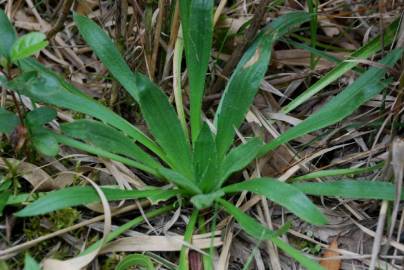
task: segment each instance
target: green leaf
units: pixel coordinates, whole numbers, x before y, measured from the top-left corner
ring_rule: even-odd
[[[46,41],[46,35],[42,33],[38,32],[31,32],[17,39],[13,45],[11,49],[10,57],[11,55],[11,61],[15,63],[18,60],[20,60],[28,57],[35,54],[44,48],[48,45],[48,41]]]
[[[234,184],[221,189],[226,193],[238,192],[245,191],[249,191],[266,197],[270,200],[286,208],[302,219],[313,224],[322,225],[326,223],[327,221],[325,217],[322,213],[307,197],[304,193],[300,191],[292,185],[269,178],[259,178]]]
[[[154,84],[146,77],[138,73],[136,76],[139,93],[139,104],[144,118],[151,132],[154,136],[159,145],[163,148],[170,162],[171,167],[190,179],[194,177],[190,147],[189,145],[174,109],[169,103],[165,94]]]
[[[66,82],[57,75],[45,68],[41,65],[33,61],[24,60],[21,64],[27,72],[19,76],[9,83],[2,82],[4,86],[21,94],[36,100],[89,115],[101,120],[121,130],[129,136],[138,141],[144,145],[164,160],[164,156],[158,146],[138,129],[121,117],[113,112],[108,108],[87,96],[70,84]]]
[[[59,151],[59,146],[57,141],[52,132],[42,126],[56,118],[57,112],[53,109],[45,107],[41,107],[32,111],[27,114],[25,119],[25,123],[28,128],[31,139],[33,145],[41,154],[49,156],[55,156]]]
[[[5,191],[0,191],[0,216],[2,216],[4,208],[7,204],[9,198],[11,194],[12,193],[8,190],[3,190]]]
[[[80,186],[78,187],[74,187],[64,188],[60,190],[49,192],[23,209],[14,214],[19,217],[35,216],[48,213],[57,210],[69,207],[99,202],[100,200],[99,196],[95,189],[90,187]],[[152,189],[148,190],[124,190],[112,188],[101,188],[108,201],[146,198],[152,196],[156,196],[155,199],[158,195],[166,200],[179,193],[175,190]]]
[[[0,134],[2,133],[9,134],[14,130],[19,123],[19,120],[15,113],[10,112],[0,107]]]
[[[52,121],[53,120],[57,117],[57,113],[54,109],[47,107],[41,107],[29,112],[26,116],[26,123],[29,125],[41,126]]]
[[[0,41],[1,39],[0,46],[0,59],[2,55],[3,56],[7,58],[9,58],[11,50],[11,49],[13,45],[17,39],[17,36],[15,30],[12,25],[7,16],[1,8],[0,10]]]
[[[203,209],[210,207],[216,199],[223,197],[225,194],[222,190],[218,190],[218,191],[206,194],[199,194],[192,197],[191,200],[192,204],[198,209],[200,210]]]
[[[132,71],[130,69],[114,44],[105,32],[94,22],[87,17],[74,14],[74,21],[86,43],[91,46],[97,56],[103,63],[116,80],[118,80],[123,87],[134,97],[136,101],[139,101],[138,96],[138,90],[137,83]]]
[[[258,138],[254,138],[237,147],[231,150],[225,158],[222,166],[223,174],[220,181],[216,187],[216,188],[220,188],[222,185],[232,173],[236,172],[244,168],[254,160],[263,146],[263,142]]]
[[[371,167],[359,168],[351,168],[337,169],[323,170],[317,171],[293,178],[292,181],[298,181],[317,178],[333,176],[348,175],[362,174],[363,173],[370,172],[374,171],[383,167],[384,163],[385,162],[381,162],[376,165]]]
[[[25,254],[24,265],[24,270],[41,270],[40,265],[27,253]]]
[[[109,152],[99,147],[92,145],[87,144],[67,136],[54,133],[54,135],[60,144],[64,144],[77,149],[96,155],[109,159],[114,160],[133,167],[149,173],[155,176],[160,176],[156,170],[137,161]]]
[[[132,269],[132,267],[138,266],[146,268],[148,270],[153,270],[155,269],[150,257],[140,254],[133,254],[131,255],[125,256],[119,263],[116,267],[115,270],[123,270]]]
[[[149,128],[159,144],[163,148],[168,159],[168,163],[176,170],[189,177],[193,174],[192,170],[190,149],[179,121],[174,109],[169,103],[165,94],[154,84],[147,78],[139,73],[133,74],[107,34],[91,20],[83,16],[75,15],[74,20],[81,34],[113,76],[117,79],[139,104],[143,115],[147,123]]]
[[[201,128],[201,113],[202,101],[205,85],[205,79],[208,68],[208,64],[210,56],[212,44],[213,27],[212,18],[213,0],[180,0],[180,12],[184,42],[185,51],[190,87],[190,119],[192,135],[192,141],[194,142],[197,138]]]
[[[194,144],[193,148],[193,163],[195,175],[195,179],[197,184],[203,192],[209,191],[215,186],[219,175],[220,165],[217,155],[216,146],[214,139],[214,135],[211,131],[208,125],[205,122]]]
[[[77,120],[73,122],[61,125],[62,132],[69,136],[83,140],[103,149],[112,153],[121,154],[139,161],[150,167],[155,169],[161,166],[159,162],[152,158],[149,154],[145,152],[130,139],[121,132],[100,122],[89,120]]]
[[[224,207],[226,211],[234,217],[243,229],[249,234],[259,240],[270,240],[278,247],[301,264],[303,266],[308,269],[313,270],[325,270],[315,262],[311,260],[307,257],[291,246],[281,240],[277,238],[277,234],[256,221],[233,205],[226,201],[222,199],[216,200]]]
[[[353,199],[373,199],[394,201],[396,195],[395,190],[395,186],[391,183],[387,182],[373,181],[351,180],[341,180],[330,182],[317,183],[311,182],[297,183],[291,184],[296,188],[305,193],[309,195],[322,196],[332,196]],[[402,194],[401,199],[404,200],[404,194]]]
[[[158,171],[165,179],[179,187],[192,194],[198,194],[202,193],[202,192],[198,186],[194,183],[193,179],[188,178],[177,172],[176,171],[161,167],[161,168],[158,169]]]
[[[262,154],[274,149],[280,145],[298,137],[336,123],[340,121],[354,112],[358,108],[383,90],[388,85],[381,81],[388,69],[379,67],[373,67],[364,73],[356,80],[339,94],[334,97],[320,109],[311,115],[305,120],[296,126],[288,130],[277,138],[263,147]],[[402,56],[403,49],[395,49],[385,56],[379,63],[387,66],[392,67],[397,60]]]
[[[343,61],[335,67],[324,76],[296,98],[284,107],[280,112],[287,113],[291,111],[309,99],[324,88],[344,74],[359,64],[359,62],[351,61]],[[399,25],[399,18],[383,31],[383,39],[379,36],[370,41],[365,45],[350,55],[352,56],[348,57],[352,59],[358,58],[363,59],[368,57],[372,55],[378,51],[384,46],[388,46],[392,43],[396,36],[397,29]]]
[[[44,155],[49,156],[55,156],[58,154],[59,150],[59,145],[53,133],[45,129],[37,129],[34,131],[30,130],[30,133],[33,145],[37,151]]]
[[[260,84],[267,70],[271,54],[271,50],[274,42],[282,35],[287,33],[290,28],[309,20],[310,16],[305,12],[293,12],[284,15],[278,18],[265,29],[261,32],[259,36],[249,49],[245,53],[239,63],[232,75],[226,87],[215,116],[215,124],[217,128],[217,135],[216,140],[219,156],[223,157],[232,143],[236,129],[240,126],[256,94]]]

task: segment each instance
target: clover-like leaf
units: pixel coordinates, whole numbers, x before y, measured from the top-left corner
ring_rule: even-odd
[[[15,63],[17,61],[28,57],[35,54],[44,48],[48,45],[48,41],[46,41],[46,37],[45,34],[38,32],[31,32],[17,39],[13,45],[11,49],[11,61]]]

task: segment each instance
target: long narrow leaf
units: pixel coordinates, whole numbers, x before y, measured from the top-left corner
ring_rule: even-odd
[[[243,144],[231,150],[225,158],[223,162],[222,169],[222,175],[220,179],[219,183],[217,183],[216,188],[220,188],[222,185],[232,173],[236,172],[244,168],[254,160],[263,146],[263,142],[258,138],[254,138]]]
[[[199,194],[202,193],[202,192],[196,184],[195,184],[193,179],[190,179],[173,170],[172,170],[165,168],[160,168],[159,167],[158,172],[170,182],[174,183],[177,186],[184,189],[189,193]]]
[[[37,101],[39,101],[80,112],[92,116],[121,130],[137,141],[146,146],[164,160],[164,155],[159,147],[149,138],[138,129],[123,118],[113,112],[108,108],[87,96],[72,85],[66,82],[57,75],[34,61],[27,60],[22,63],[23,68],[28,72],[19,76],[10,82],[0,81],[0,86],[1,84],[10,89],[16,91]]]
[[[155,168],[146,165],[135,160],[131,159],[109,152],[102,148],[79,141],[67,136],[58,134],[52,133],[52,136],[56,139],[58,143],[66,145],[98,156],[117,161],[122,163],[149,173],[157,177],[161,176]]]
[[[298,125],[290,129],[277,138],[266,145],[263,149],[261,154],[264,154],[269,151],[274,149],[280,145],[298,137],[336,123],[353,113],[356,109],[376,95],[388,85],[382,80],[387,70],[386,68],[378,67],[372,67],[339,94],[331,99],[330,101],[319,110]],[[388,67],[392,67],[397,60],[402,56],[403,49],[395,49],[384,57],[379,63]]]
[[[336,66],[323,77],[311,86],[305,91],[284,107],[282,108],[281,112],[286,113],[291,111],[309,99],[314,95],[320,91],[331,83],[336,80],[348,71],[358,65],[358,62],[352,61],[347,62],[342,62]],[[397,29],[399,25],[399,20],[395,20],[387,29],[383,30],[383,39],[379,36],[370,41],[365,45],[353,53],[351,54],[350,58],[354,59],[357,58],[366,58],[374,54],[382,48],[382,44],[387,47],[395,38]]]
[[[202,99],[204,91],[206,74],[208,67],[208,63],[210,55],[212,43],[212,34],[213,30],[212,17],[213,0],[180,0],[180,11],[185,51],[190,87],[190,117],[192,137],[192,141],[195,141],[201,128],[201,113]]]
[[[305,193],[309,195],[322,196],[332,196],[353,199],[374,199],[394,201],[395,199],[395,187],[392,183],[376,181],[348,180],[341,180],[337,181],[318,183],[311,182],[297,183],[291,184],[296,188]],[[404,194],[402,194],[401,199],[404,200]]]
[[[109,37],[98,25],[91,20],[83,16],[75,15],[74,20],[79,29],[80,33],[96,54],[111,73],[124,87],[134,98],[139,104],[143,115],[151,131],[169,159],[169,164],[188,177],[192,176],[191,156],[189,147],[177,116],[164,93],[146,77],[138,73],[134,74],[130,69]]]
[[[240,225],[246,232],[254,237],[259,240],[270,240],[277,246],[287,254],[293,258],[306,268],[310,270],[324,270],[323,268],[300,252],[281,240],[277,238],[275,233],[262,225],[230,203],[222,199],[216,200],[224,207],[226,211],[234,217]]]
[[[211,131],[207,124],[205,123],[202,128],[197,139],[194,144],[193,155],[193,160],[195,175],[195,179],[197,184],[201,187],[202,191],[209,191],[215,185],[216,181],[220,175],[219,173],[220,169],[220,165],[217,154],[216,145],[214,140],[214,136]]]
[[[309,20],[310,16],[304,12],[296,12],[287,14],[276,19],[269,27],[264,30],[250,48],[246,51],[231,77],[226,87],[215,116],[215,122],[217,129],[217,138],[216,140],[219,156],[223,157],[232,143],[236,129],[240,126],[249,107],[250,106],[262,80],[267,70],[271,54],[271,51],[274,41],[284,34],[293,27]]]
[[[173,168],[191,179],[193,176],[193,170],[190,146],[189,145],[177,116],[172,106],[170,105],[166,96],[161,90],[146,77],[138,73],[136,74],[139,90],[139,104],[144,118],[150,130],[159,144],[165,152]]]
[[[307,197],[304,193],[300,191],[292,185],[269,178],[262,178],[242,182],[227,186],[222,189],[225,193],[234,192],[249,191],[266,197],[270,200],[286,208],[304,220],[317,225],[321,225],[326,223],[326,218],[322,213]]]
[[[363,174],[361,173],[371,172],[379,169],[383,167],[384,163],[385,162],[381,162],[376,165],[371,167],[357,168],[332,169],[328,170],[323,170],[317,171],[293,178],[292,181],[300,181],[310,179],[333,176],[348,175]]]
[[[0,10],[0,41],[1,39],[0,46],[0,56],[5,56],[3,57],[9,58],[11,50],[11,49],[17,38],[17,36],[15,30],[12,25],[7,16],[1,8]]]
[[[100,199],[96,191],[91,187],[70,187],[48,193],[15,214],[17,216],[22,217],[39,215],[65,208],[99,202]],[[135,199],[151,197],[156,198],[160,197],[161,200],[166,200],[179,193],[178,191],[157,189],[151,190],[124,190],[109,188],[101,188],[108,201]]]
[[[73,122],[61,125],[61,129],[66,135],[83,140],[112,153],[121,154],[141,162],[152,168],[157,168],[162,166],[146,152],[145,152],[121,132],[100,122],[89,120],[77,120]]]

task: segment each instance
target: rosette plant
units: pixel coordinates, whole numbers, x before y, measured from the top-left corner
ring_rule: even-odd
[[[388,66],[392,67],[402,54],[401,48],[391,51],[376,65],[361,73],[359,78],[309,117],[270,142],[264,142],[259,138],[252,138],[236,146],[235,139],[236,130],[240,127],[267,71],[273,46],[276,41],[303,23],[310,21],[311,15],[305,12],[292,12],[275,19],[259,33],[236,67],[225,88],[211,126],[202,119],[202,103],[212,44],[213,29],[212,20],[213,0],[180,0],[180,9],[186,65],[189,82],[189,117],[185,116],[180,93],[176,93],[176,110],[170,103],[165,93],[144,75],[130,69],[110,38],[96,23],[86,17],[74,14],[74,21],[81,35],[110,73],[135,100],[148,127],[149,136],[123,118],[83,93],[58,75],[32,59],[24,58],[12,62],[20,68],[21,74],[12,79],[1,76],[1,86],[30,98],[34,104],[40,103],[67,109],[85,114],[88,118],[62,124],[57,132],[45,125],[57,116],[55,110],[48,107],[36,108],[28,114],[24,122],[28,128],[32,143],[39,152],[46,155],[57,155],[60,144],[68,146],[105,158],[117,161],[144,172],[171,185],[164,189],[155,186],[142,190],[122,190],[103,187],[106,198],[110,200],[149,198],[161,201],[179,197],[194,209],[185,232],[184,240],[189,241],[197,222],[199,210],[210,207],[214,204],[230,214],[247,233],[260,240],[270,240],[278,247],[308,269],[322,269],[319,265],[279,238],[280,232],[274,232],[243,212],[229,201],[227,195],[245,191],[264,196],[307,222],[317,225],[327,224],[325,216],[306,195],[394,200],[394,186],[386,182],[355,181],[351,180],[319,183],[308,182],[288,183],[269,177],[237,181],[233,178],[233,185],[227,182],[233,173],[242,170],[254,160],[298,137],[336,123],[349,115],[389,85],[389,80],[383,80]],[[100,201],[96,193],[91,187],[80,186],[66,188],[45,194],[15,214],[22,217],[44,214],[58,209]],[[179,269],[188,269],[186,248],[180,254]],[[384,33],[385,41],[394,35],[396,25]],[[15,31],[8,26],[0,26],[2,32]],[[4,59],[11,61],[7,50],[1,52]],[[204,269],[212,269],[212,261],[208,261]],[[19,39],[11,35],[10,46]],[[372,42],[381,44],[380,38]],[[341,63],[347,72],[346,63]],[[349,63],[351,69],[356,63]]]

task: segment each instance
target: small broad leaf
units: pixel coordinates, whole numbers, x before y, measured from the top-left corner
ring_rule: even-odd
[[[288,244],[277,238],[277,234],[256,221],[252,218],[246,214],[230,203],[222,199],[217,199],[218,202],[224,207],[226,211],[234,217],[242,228],[244,230],[249,234],[259,240],[268,240],[272,241],[275,245],[297,261],[303,266],[307,269],[314,270],[324,270],[320,265],[315,262],[311,260],[306,256],[298,251]]]
[[[216,199],[223,197],[225,194],[223,191],[219,190],[218,191],[206,194],[201,194],[193,196],[191,199],[192,204],[198,209],[202,209],[210,207]]]
[[[208,69],[208,64],[210,56],[212,44],[213,27],[212,18],[213,0],[180,0],[180,12],[184,42],[185,51],[190,87],[190,119],[193,142],[195,141],[199,134],[201,127],[201,117],[202,99],[204,91],[206,73]]]
[[[33,145],[37,151],[44,155],[49,156],[55,156],[59,151],[59,146],[57,141],[52,132],[42,126],[56,118],[57,114],[55,110],[47,107],[42,107],[32,111],[27,114],[25,119],[25,123],[28,128]]]
[[[258,138],[253,138],[246,142],[246,143],[239,146],[231,150],[225,158],[223,162],[222,169],[222,175],[220,181],[216,187],[216,188],[220,188],[222,185],[232,173],[236,172],[244,168],[254,160],[263,146],[263,142]]]
[[[304,220],[313,224],[322,225],[326,223],[327,221],[325,217],[322,213],[307,197],[304,193],[300,191],[292,185],[269,178],[261,178],[242,182],[227,186],[222,189],[225,193],[234,192],[249,191],[266,197],[270,200],[286,208]]]
[[[382,80],[388,68],[377,66],[378,67],[373,67],[364,73],[356,80],[339,94],[334,97],[320,109],[311,115],[305,120],[296,126],[290,129],[263,147],[262,154],[274,149],[280,145],[288,142],[293,139],[336,123],[340,121],[351,114],[363,104],[368,101],[383,90],[388,84]],[[395,49],[386,55],[379,63],[388,67],[392,67],[395,63],[402,55],[404,49]]]
[[[14,130],[19,123],[18,117],[15,114],[15,113],[10,112],[0,107],[0,134],[2,133],[9,134]]]
[[[56,110],[53,109],[48,107],[42,107],[29,112],[26,116],[26,121],[28,125],[34,125],[41,126],[45,124],[50,122],[56,118],[57,114]]]
[[[321,196],[332,196],[353,199],[374,199],[394,201],[395,199],[395,186],[391,183],[387,182],[373,181],[351,180],[341,180],[337,181],[318,183],[310,182],[298,183],[294,183],[293,186],[303,192],[310,195]],[[404,194],[402,194],[401,199],[404,200]]]
[[[218,108],[215,115],[215,124],[217,128],[217,133],[216,142],[218,151],[221,158],[225,155],[230,146],[233,142],[235,131],[241,124],[256,94],[260,84],[267,70],[271,54],[271,50],[274,43],[279,37],[287,33],[290,28],[294,26],[299,25],[310,19],[310,15],[305,12],[294,12],[283,15],[275,20],[265,29],[260,33],[258,37],[249,49],[245,53],[236,68],[228,82]]]
[[[34,216],[48,213],[57,210],[69,207],[99,202],[100,199],[95,189],[89,187],[82,186],[78,187],[71,187],[47,193],[23,209],[14,214],[19,217]],[[164,198],[167,199],[178,194],[178,191],[174,190],[153,189],[147,190],[124,190],[112,188],[101,188],[108,201],[146,198],[150,196],[155,196],[155,198],[159,195]]]
[[[123,270],[132,269],[132,267],[138,266],[146,268],[146,270],[154,270],[155,268],[151,260],[148,256],[140,254],[133,254],[127,256],[122,259],[116,267],[115,270]]]
[[[39,264],[27,253],[25,254],[24,265],[24,270],[41,270],[41,268]]]
[[[0,58],[1,60],[1,56],[8,58],[9,58],[11,50],[11,49],[13,45],[17,39],[17,36],[15,30],[12,25],[7,16],[1,8],[0,10],[0,41],[1,39],[0,46]]]
[[[159,167],[161,168],[158,168],[158,171],[165,179],[188,192],[189,193],[194,194],[198,194],[202,193],[202,192],[198,186],[194,183],[193,179],[188,178],[173,170],[168,169],[163,167]]]
[[[61,125],[62,132],[69,136],[83,140],[112,153],[121,154],[139,161],[152,168],[157,168],[161,166],[158,162],[136,145],[134,141],[126,136],[120,131],[100,122],[89,120],[77,120],[73,122]]]
[[[44,48],[49,44],[46,40],[46,35],[42,33],[38,32],[31,32],[17,39],[13,45],[10,54],[12,63],[22,59],[23,59],[35,54]]]
[[[30,130],[30,133],[33,145],[37,151],[44,155],[49,156],[55,156],[58,154],[59,150],[59,145],[56,138],[55,137],[52,132],[45,129],[46,128],[39,129],[40,128],[36,129]]]

